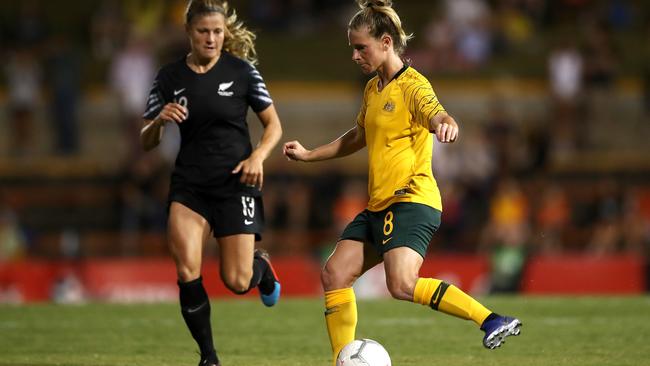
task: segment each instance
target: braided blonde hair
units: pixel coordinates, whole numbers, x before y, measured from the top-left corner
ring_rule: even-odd
[[[398,55],[403,55],[408,41],[413,38],[413,34],[407,34],[402,27],[401,21],[398,15],[392,7],[392,0],[357,0],[360,10],[353,16],[348,25],[349,29],[357,30],[364,26],[368,27],[370,35],[378,40],[383,34],[387,34],[393,39],[393,47]]]
[[[228,2],[220,0],[189,0],[186,12],[186,25],[189,25],[196,16],[204,15],[212,13],[219,13],[224,16],[226,25],[224,45],[224,50],[252,64],[258,63],[254,42],[256,35],[245,27],[243,22],[237,20],[237,16],[234,10],[228,16],[229,10]]]

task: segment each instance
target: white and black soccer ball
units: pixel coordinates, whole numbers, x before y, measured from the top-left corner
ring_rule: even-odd
[[[336,366],[391,366],[391,361],[388,353],[384,347],[379,343],[373,340],[367,339],[362,339],[360,340],[355,340],[347,344],[340,352],[336,361]]]

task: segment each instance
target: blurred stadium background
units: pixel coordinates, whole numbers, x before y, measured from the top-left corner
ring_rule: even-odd
[[[447,279],[476,294],[507,292],[534,294],[640,294],[647,291],[650,233],[650,3],[639,0],[397,0],[395,5],[408,31],[416,33],[406,55],[417,69],[428,76],[442,103],[461,125],[461,139],[454,145],[434,147],[433,168],[443,194],[443,226],[432,243],[423,273]],[[138,133],[148,90],[158,66],[182,56],[188,50],[182,24],[185,0],[147,1],[143,0],[63,1],[0,1],[0,56],[4,59],[0,80],[0,302],[146,301],[176,298],[175,273],[165,243],[166,191],[179,136],[170,128],[161,147],[148,154],[139,148]],[[256,32],[261,71],[278,108],[284,129],[283,141],[298,139],[309,147],[332,140],[354,124],[365,80],[351,61],[345,26],[355,8],[352,0],[231,0],[240,17]],[[286,162],[277,148],[266,164],[265,205],[268,227],[262,244],[276,257],[287,295],[318,296],[318,268],[344,226],[366,204],[366,150],[342,160],[310,165]],[[363,277],[358,290],[361,297],[385,296],[381,270]],[[206,246],[208,287],[212,295],[227,296],[217,279],[214,245]],[[250,123],[257,140],[261,129],[253,114]]]

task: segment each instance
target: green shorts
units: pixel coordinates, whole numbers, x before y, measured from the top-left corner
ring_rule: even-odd
[[[373,246],[381,257],[388,250],[399,247],[408,247],[414,250],[424,258],[429,244],[434,234],[441,224],[441,211],[423,204],[407,202],[398,202],[381,211],[373,212],[366,209],[355,217],[353,221],[347,225],[339,240],[346,239],[360,241]]]

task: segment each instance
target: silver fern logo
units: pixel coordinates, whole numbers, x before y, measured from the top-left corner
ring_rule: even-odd
[[[218,94],[221,96],[225,96],[229,97],[233,95],[235,93],[232,91],[227,90],[235,83],[232,80],[231,82],[221,83],[219,84],[218,89]]]

